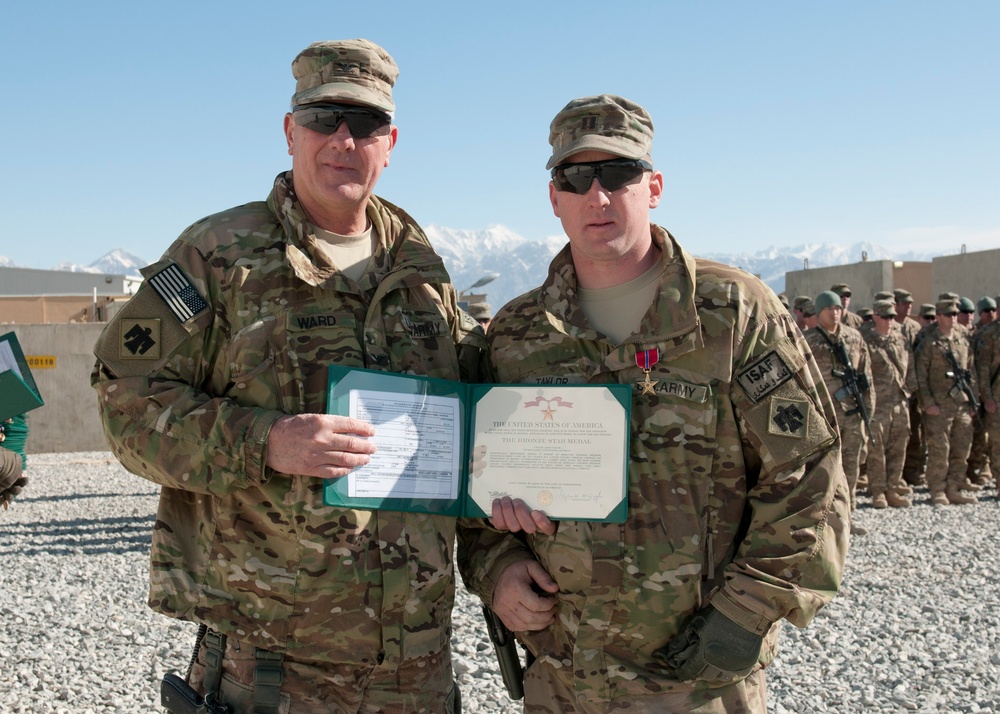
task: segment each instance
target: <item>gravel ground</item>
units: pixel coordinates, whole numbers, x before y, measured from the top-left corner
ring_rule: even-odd
[[[154,486],[126,473],[105,451],[32,456],[29,487],[8,512],[0,511],[0,649],[0,713],[125,713],[158,711],[158,681],[165,672],[185,670],[196,628],[152,613],[146,608],[147,555],[157,491]],[[769,669],[769,704],[771,712],[1000,712],[1000,504],[991,489],[977,505],[933,509],[919,490],[914,509],[873,511],[863,497],[857,519],[870,533],[854,539],[841,595],[804,631],[785,624],[778,661]],[[455,665],[467,712],[513,713],[521,710],[506,697],[475,600],[460,590],[455,616]]]

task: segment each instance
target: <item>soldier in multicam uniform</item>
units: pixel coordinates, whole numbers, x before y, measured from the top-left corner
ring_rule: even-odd
[[[873,443],[869,450],[867,463],[872,503],[875,508],[896,507],[909,507],[912,503],[902,495],[909,492],[902,479],[904,460],[909,430],[909,397],[915,390],[915,376],[910,358],[911,352],[901,331],[895,322],[895,303],[891,300],[879,300],[874,303],[873,313],[874,329],[862,331],[869,352],[876,407],[873,417]]]
[[[691,257],[664,228],[649,223],[649,210],[660,202],[664,177],[650,165],[653,125],[645,109],[621,97],[601,95],[571,101],[551,123],[550,200],[571,242],[552,262],[544,285],[506,304],[496,315],[489,331],[490,353],[498,381],[531,384],[548,382],[632,384],[631,453],[627,522],[550,522],[542,513],[505,498],[494,503],[493,522],[498,528],[524,531],[516,534],[485,530],[460,534],[459,561],[467,584],[493,608],[537,657],[525,676],[525,711],[554,713],[730,711],[765,712],[764,666],[774,657],[778,622],[783,618],[803,627],[837,591],[847,545],[848,504],[831,401],[790,316],[766,286],[741,270]],[[723,659],[706,650],[724,649]]]
[[[7,509],[11,501],[20,494],[27,484],[25,447],[28,431],[26,415],[22,414],[3,421],[0,425],[0,505]]]
[[[474,303],[469,305],[467,312],[485,330],[489,327],[492,317],[490,305],[486,303]]]
[[[915,367],[926,434],[933,434],[934,438],[927,438],[928,459],[926,476],[932,504],[939,505],[976,503],[977,498],[962,493],[966,478],[966,467],[972,439],[972,414],[967,396],[958,388],[953,377],[954,368],[947,355],[952,354],[960,370],[971,367],[971,357],[967,341],[954,324],[958,312],[957,303],[952,300],[941,300],[936,305],[937,329],[928,333],[917,348]]]
[[[903,471],[903,480],[911,486],[923,483],[926,455],[918,397],[914,388],[909,399],[910,433],[906,448],[906,453]],[[914,361],[913,351],[917,336],[923,325],[918,321],[910,316],[913,305],[912,293],[906,289],[898,288],[893,291],[896,314],[895,321],[906,341],[910,354],[909,361],[912,369]]]
[[[852,292],[850,286],[845,283],[839,283],[831,286],[830,290],[838,295],[843,309],[841,317],[841,322],[856,329],[860,329],[862,322],[861,317],[848,309],[852,299]]]
[[[188,681],[238,712],[450,712],[458,708],[450,654],[455,518],[330,507],[321,500],[325,479],[339,477],[370,460],[372,425],[326,412],[327,364],[458,379],[477,364],[485,341],[474,322],[459,310],[456,291],[421,229],[404,211],[371,194],[397,138],[391,89],[399,70],[385,50],[365,39],[315,43],[298,55],[292,66],[297,86],[284,127],[293,170],[278,175],[269,198],[207,217],[187,229],[158,262],[144,270],[145,284],[107,327],[95,348],[98,361],[93,378],[109,443],[126,468],[163,486],[152,543],[150,606],[161,613],[208,626]]]
[[[995,299],[988,296],[984,296],[977,302],[977,308],[979,315],[978,327],[984,327],[990,324],[995,320],[997,309],[997,303]]]
[[[856,491],[861,465],[865,458],[869,436],[861,412],[862,404],[870,418],[875,409],[875,392],[871,389],[872,377],[868,350],[859,331],[841,322],[842,305],[839,297],[834,291],[824,291],[814,300],[820,324],[805,333],[805,338],[809,345],[822,378],[838,407],[835,411],[842,439],[842,461],[849,488],[851,509],[856,507]],[[838,375],[845,372],[845,368],[852,368],[857,374],[862,398],[861,402],[847,392],[845,379]],[[846,365],[834,355],[834,346],[842,343],[850,363]],[[867,529],[853,522],[851,528],[853,534],[865,534]]]
[[[978,330],[978,336],[976,344],[975,359],[980,398],[985,414],[985,425],[989,447],[990,461],[993,466],[1000,466],[1000,391],[1000,321],[993,320]],[[1000,497],[1000,467],[992,472],[999,497]]]
[[[812,298],[807,295],[799,295],[794,298],[792,302],[792,314],[799,329],[804,332],[807,328],[805,324],[805,319],[804,308],[806,304],[812,302]]]

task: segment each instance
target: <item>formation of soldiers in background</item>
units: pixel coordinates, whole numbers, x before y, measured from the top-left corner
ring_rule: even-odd
[[[875,293],[872,307],[849,312],[852,294],[849,285],[840,282],[817,296],[798,295],[789,303],[786,296],[780,295],[809,343],[834,401],[839,405],[837,416],[842,437],[842,454],[854,509],[858,489],[869,490],[874,508],[910,507],[916,486],[926,486],[933,505],[976,503],[976,493],[995,483],[1000,499],[1000,414],[996,405],[1000,396],[1000,321],[995,320],[999,297],[984,296],[976,302],[951,292],[939,295],[937,303],[921,305],[913,318],[913,296],[906,289]],[[856,523],[851,532],[865,533]]]

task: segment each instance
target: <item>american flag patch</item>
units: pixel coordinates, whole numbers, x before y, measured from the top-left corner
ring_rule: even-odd
[[[207,303],[200,295],[190,282],[186,276],[174,263],[148,279],[148,280],[172,312],[183,324],[208,307]]]

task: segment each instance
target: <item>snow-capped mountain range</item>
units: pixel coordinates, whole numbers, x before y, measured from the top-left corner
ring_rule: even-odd
[[[494,225],[482,230],[463,230],[431,225],[424,230],[443,259],[455,285],[460,290],[468,290],[476,282],[490,274],[497,274],[496,278],[483,287],[469,290],[474,293],[485,293],[494,311],[511,299],[539,284],[545,279],[549,262],[566,243],[566,236],[554,236],[539,240],[529,240],[500,225]],[[917,261],[930,260],[930,256],[916,253],[896,254],[869,243],[857,243],[852,245],[806,244],[794,247],[768,247],[752,253],[694,253],[699,256],[736,266],[758,275],[777,292],[784,290],[785,272],[806,267],[822,267],[860,262],[865,254],[869,260],[896,260]],[[148,262],[121,249],[115,249],[87,266],[63,262],[53,266],[55,270],[127,275],[134,276]],[[16,267],[10,259],[0,256],[0,267]]]

